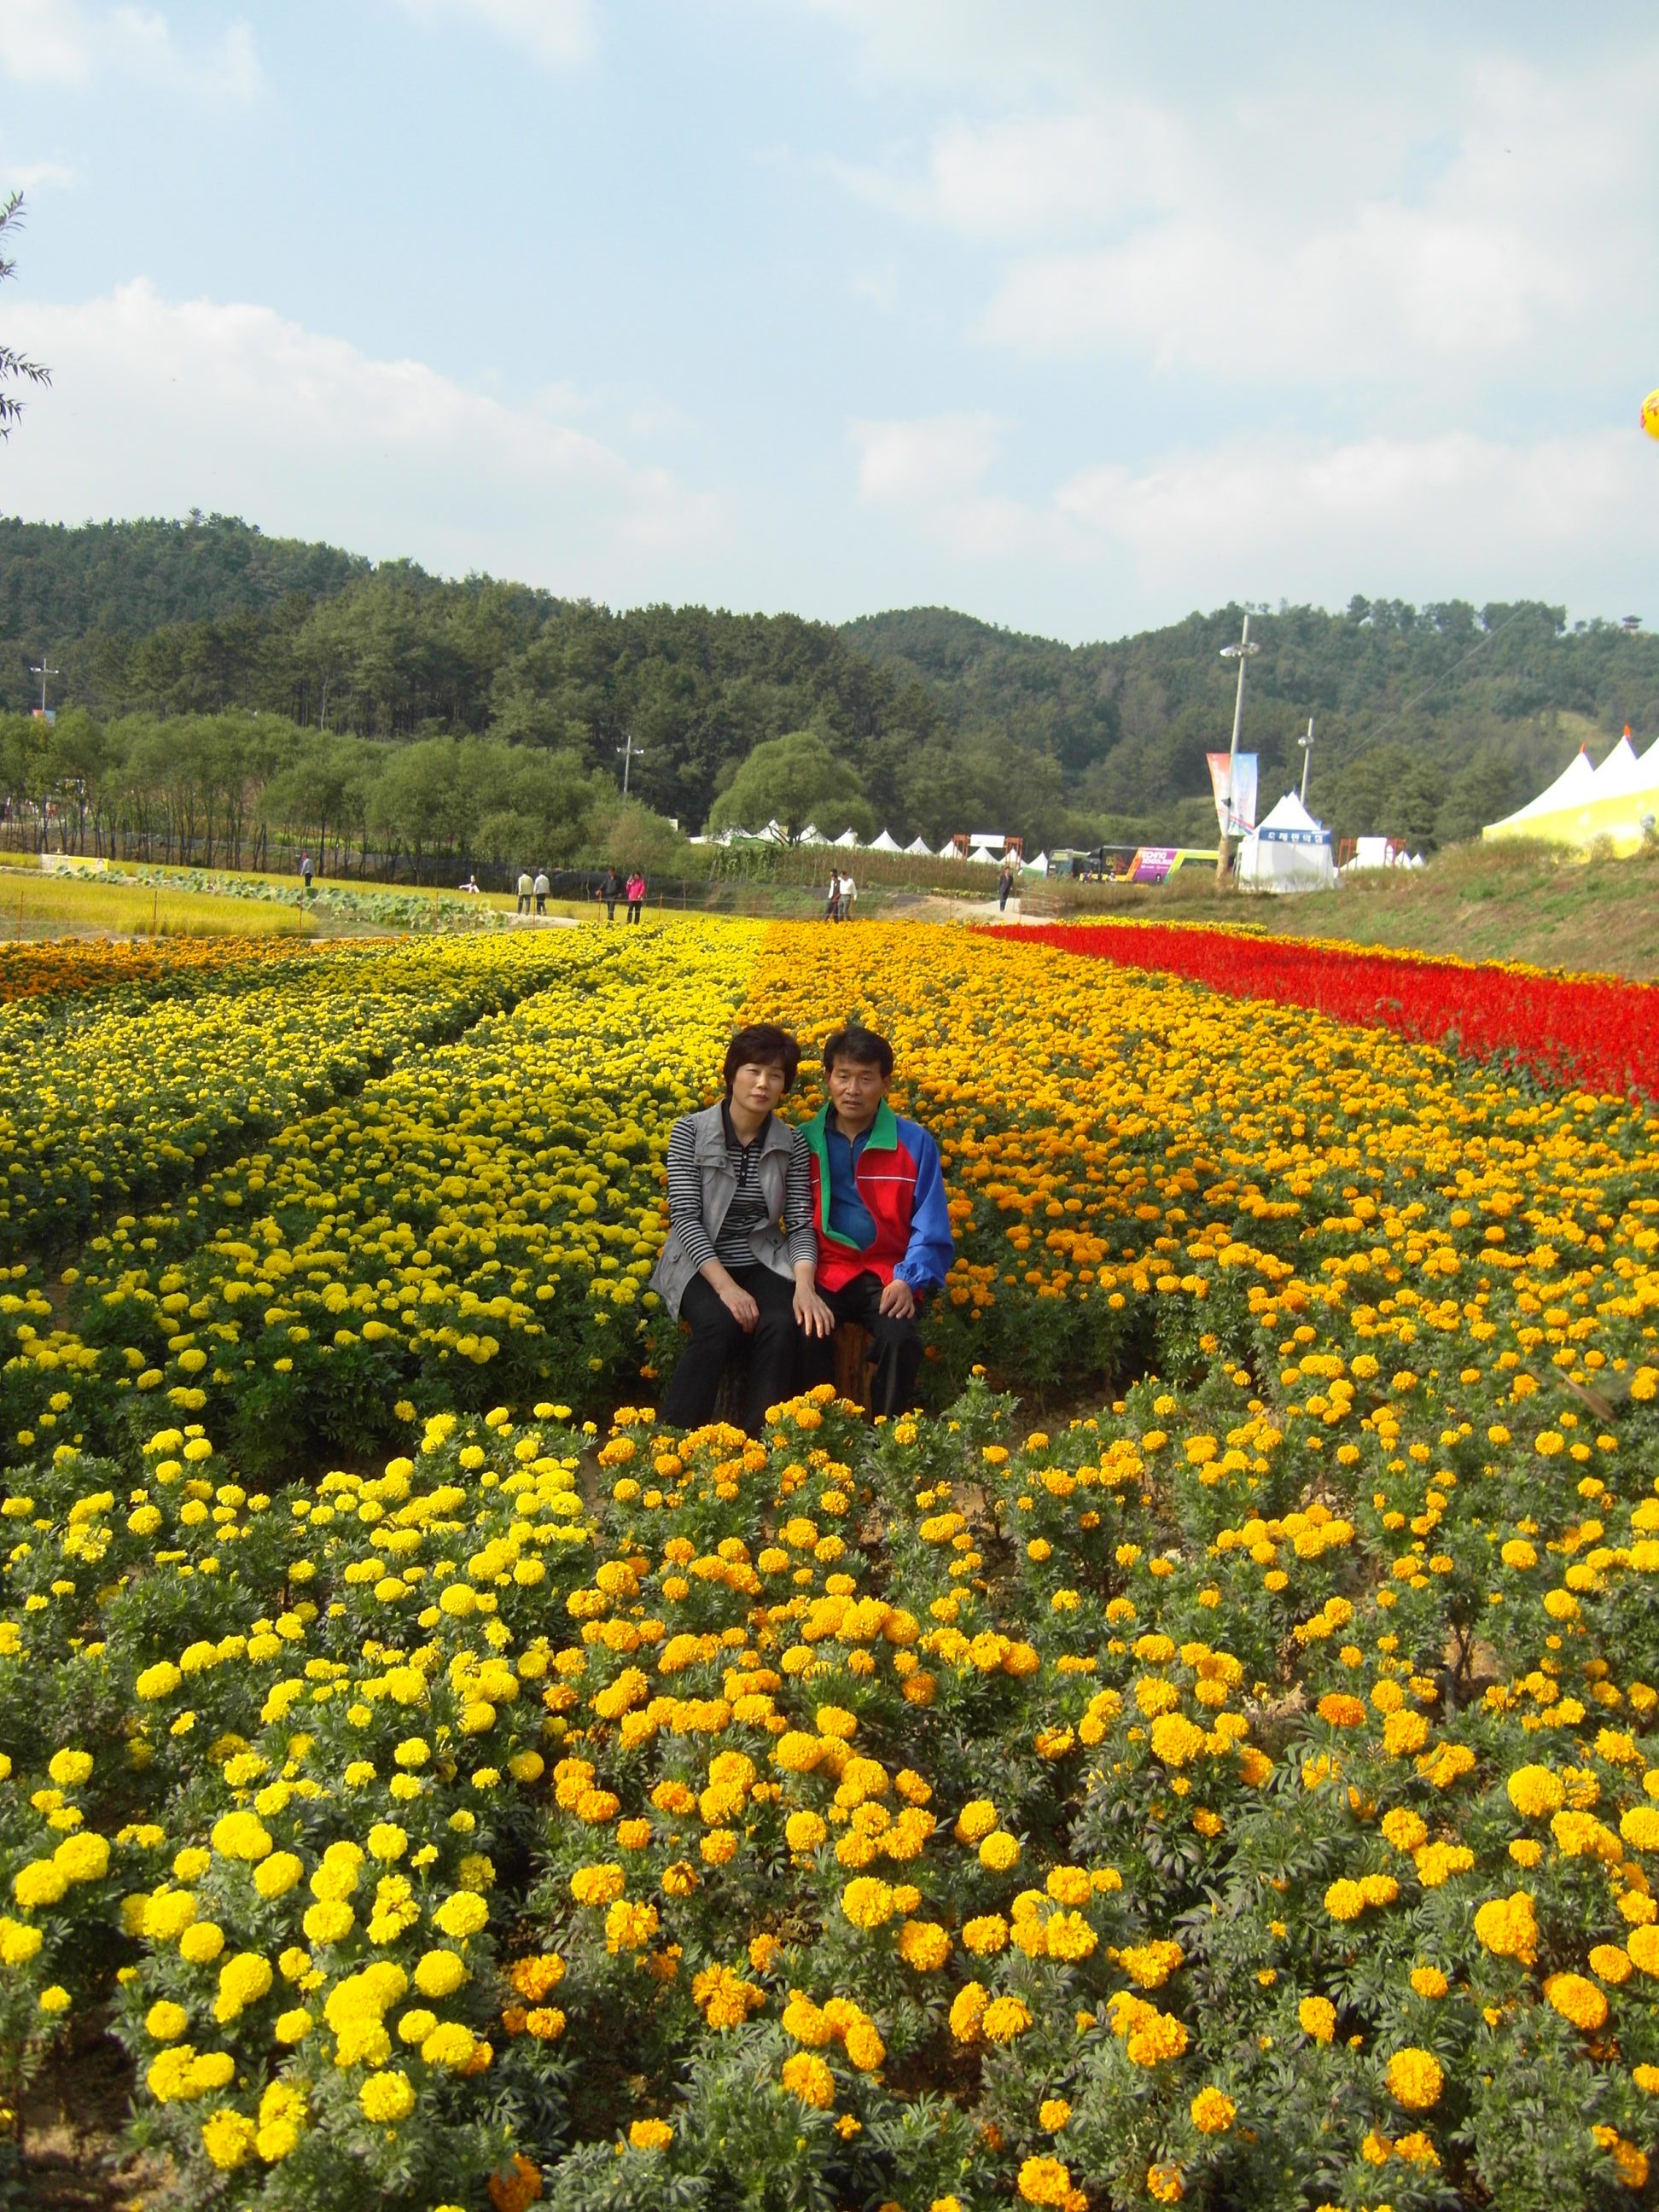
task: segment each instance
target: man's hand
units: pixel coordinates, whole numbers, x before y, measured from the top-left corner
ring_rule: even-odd
[[[793,1310],[796,1321],[805,1334],[811,1338],[828,1338],[833,1334],[836,1325],[836,1316],[812,1285],[798,1284],[793,1295]]]
[[[734,1320],[744,1333],[752,1333],[759,1319],[759,1309],[755,1298],[729,1277],[727,1284],[720,1288],[719,1293],[722,1302]]]
[[[913,1317],[916,1310],[916,1302],[910,1285],[896,1276],[883,1287],[878,1305],[880,1313],[890,1317],[907,1319]]]

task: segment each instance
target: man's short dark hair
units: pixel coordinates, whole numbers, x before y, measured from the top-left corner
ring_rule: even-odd
[[[722,1075],[726,1095],[730,1097],[737,1072],[744,1065],[779,1066],[784,1073],[786,1091],[793,1086],[801,1055],[796,1038],[776,1024],[761,1024],[744,1027],[732,1037],[724,1058]]]
[[[838,1059],[877,1066],[884,1079],[891,1078],[895,1057],[890,1042],[877,1033],[854,1023],[837,1031],[826,1041],[823,1051],[823,1066],[826,1079]]]

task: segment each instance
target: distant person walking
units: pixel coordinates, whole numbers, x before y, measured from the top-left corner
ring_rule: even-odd
[[[839,869],[832,869],[827,890],[824,914],[825,921],[833,922],[838,920],[842,883]]]
[[[615,906],[623,891],[623,884],[615,866],[608,867],[595,895],[596,898],[604,900],[607,925],[614,923]]]
[[[550,889],[550,883],[544,869],[539,869],[534,878],[533,887],[536,916],[545,916],[547,896]]]
[[[642,872],[637,867],[629,873],[626,885],[627,914],[626,920],[629,924],[637,925],[641,922],[642,907],[647,893],[647,883]]]
[[[527,870],[521,870],[517,879],[517,914],[522,915],[530,914],[533,885],[532,878]]]
[[[843,922],[852,919],[857,892],[857,886],[853,875],[849,872],[842,875],[840,887],[838,919]]]
[[[302,854],[300,863],[300,872],[302,881],[302,895],[308,897],[312,894],[313,880],[313,864],[308,851]]]

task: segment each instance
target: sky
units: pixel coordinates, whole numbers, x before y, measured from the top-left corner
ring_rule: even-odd
[[[1638,428],[1642,397],[1659,382],[1659,18],[1642,4],[1220,5],[1087,0],[0,0],[0,187],[26,191],[15,276],[0,289],[0,338],[53,370],[0,454],[0,511],[55,521],[213,511],[454,575],[481,570],[617,605],[688,601],[830,618],[928,603],[1068,641],[1116,636],[1220,604],[1539,597],[1585,616],[1659,617],[1659,447]]]

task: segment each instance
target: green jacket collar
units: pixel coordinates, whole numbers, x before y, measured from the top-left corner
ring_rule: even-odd
[[[884,1096],[866,1139],[865,1150],[893,1151],[898,1149],[897,1119],[888,1100]],[[812,1149],[823,1156],[825,1151],[830,1108],[828,1101],[805,1127],[803,1133]]]

